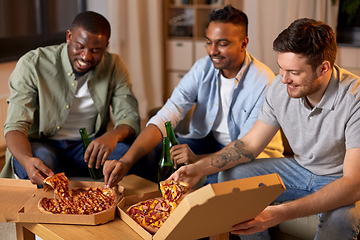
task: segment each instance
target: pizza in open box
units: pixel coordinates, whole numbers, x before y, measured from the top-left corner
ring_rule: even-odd
[[[162,195],[162,197],[145,200],[135,204],[129,207],[126,212],[132,219],[140,225],[151,234],[155,234],[179,204],[188,188],[188,184],[184,182],[176,181],[164,181],[160,182],[160,188]]]
[[[113,207],[116,203],[116,195],[115,191],[109,188],[95,187],[80,187],[69,190],[69,183],[67,178],[64,173],[60,173],[44,179],[44,183],[48,184],[54,189],[54,193],[59,197],[59,199],[53,198],[43,198],[39,200],[38,205],[38,209],[42,212],[46,213],[63,214],[77,214],[86,215],[101,212]]]

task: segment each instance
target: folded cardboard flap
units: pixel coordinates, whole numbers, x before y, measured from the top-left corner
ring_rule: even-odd
[[[261,211],[278,197],[285,189],[277,174],[272,174],[251,178],[243,179],[208,185],[186,196],[177,208],[153,237],[153,239],[187,239],[192,238],[196,239],[223,233],[231,231],[231,227],[236,224],[252,219],[258,215]]]
[[[8,222],[18,222],[17,212],[20,207],[26,202],[28,198],[30,198],[37,189],[36,185],[34,185],[28,180],[9,179],[5,178],[0,178],[0,209],[1,221]]]
[[[0,178],[0,186],[5,187],[21,187],[28,188],[37,189],[37,187],[36,185],[31,183],[30,180],[16,179],[4,178]]]

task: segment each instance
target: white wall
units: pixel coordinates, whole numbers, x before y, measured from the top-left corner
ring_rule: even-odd
[[[96,12],[102,15],[109,20],[108,15],[109,17],[109,0],[87,0],[87,10]]]

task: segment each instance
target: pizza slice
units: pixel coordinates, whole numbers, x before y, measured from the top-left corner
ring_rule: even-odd
[[[69,197],[69,181],[67,177],[66,178],[65,173],[59,173],[44,179],[44,183],[50,186],[54,189],[54,193],[58,195],[61,199],[64,199]]]
[[[182,198],[188,189],[189,184],[185,182],[171,180],[167,180],[159,183],[161,192],[164,199],[169,201],[170,202],[179,202]]]

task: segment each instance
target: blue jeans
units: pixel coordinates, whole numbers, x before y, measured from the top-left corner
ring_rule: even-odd
[[[83,151],[83,145],[82,141],[62,140],[51,140],[47,139],[45,140],[30,140],[33,156],[38,158],[43,161],[43,163],[55,173],[65,172],[66,176],[71,177],[90,177],[90,176],[87,164],[84,160]],[[128,174],[135,174],[144,178],[149,179],[150,177],[153,165],[153,154],[151,152],[135,163],[129,171]],[[131,145],[127,143],[117,143],[116,147],[107,159],[111,160],[119,160],[127,151]],[[29,179],[26,171],[17,160],[13,158],[14,171],[20,179]],[[92,140],[96,138],[91,138]]]
[[[179,144],[188,144],[188,145],[193,152],[198,155],[205,154],[214,153],[222,149],[224,146],[215,140],[215,139],[212,135],[212,133],[209,133],[205,138],[199,139],[194,139],[179,137],[177,137]],[[216,173],[208,176],[206,181],[205,184],[210,184],[219,182],[218,181],[218,173]],[[161,143],[156,146],[155,150],[157,158],[160,159],[161,155],[161,151],[162,147]]]
[[[286,190],[275,200],[280,202],[298,199],[315,192],[329,183],[341,177],[342,176],[322,176],[313,174],[301,166],[292,158],[279,158],[277,159],[258,159],[249,163],[241,164],[231,169],[219,173],[219,182],[232,180],[267,174],[277,173],[282,179],[286,188]],[[359,234],[360,222],[360,202],[351,205],[338,208],[328,212],[320,213],[319,216],[319,223],[315,239],[317,240],[346,239],[357,239],[357,235]],[[256,239],[271,239],[267,231],[251,235],[241,235],[241,240]]]

